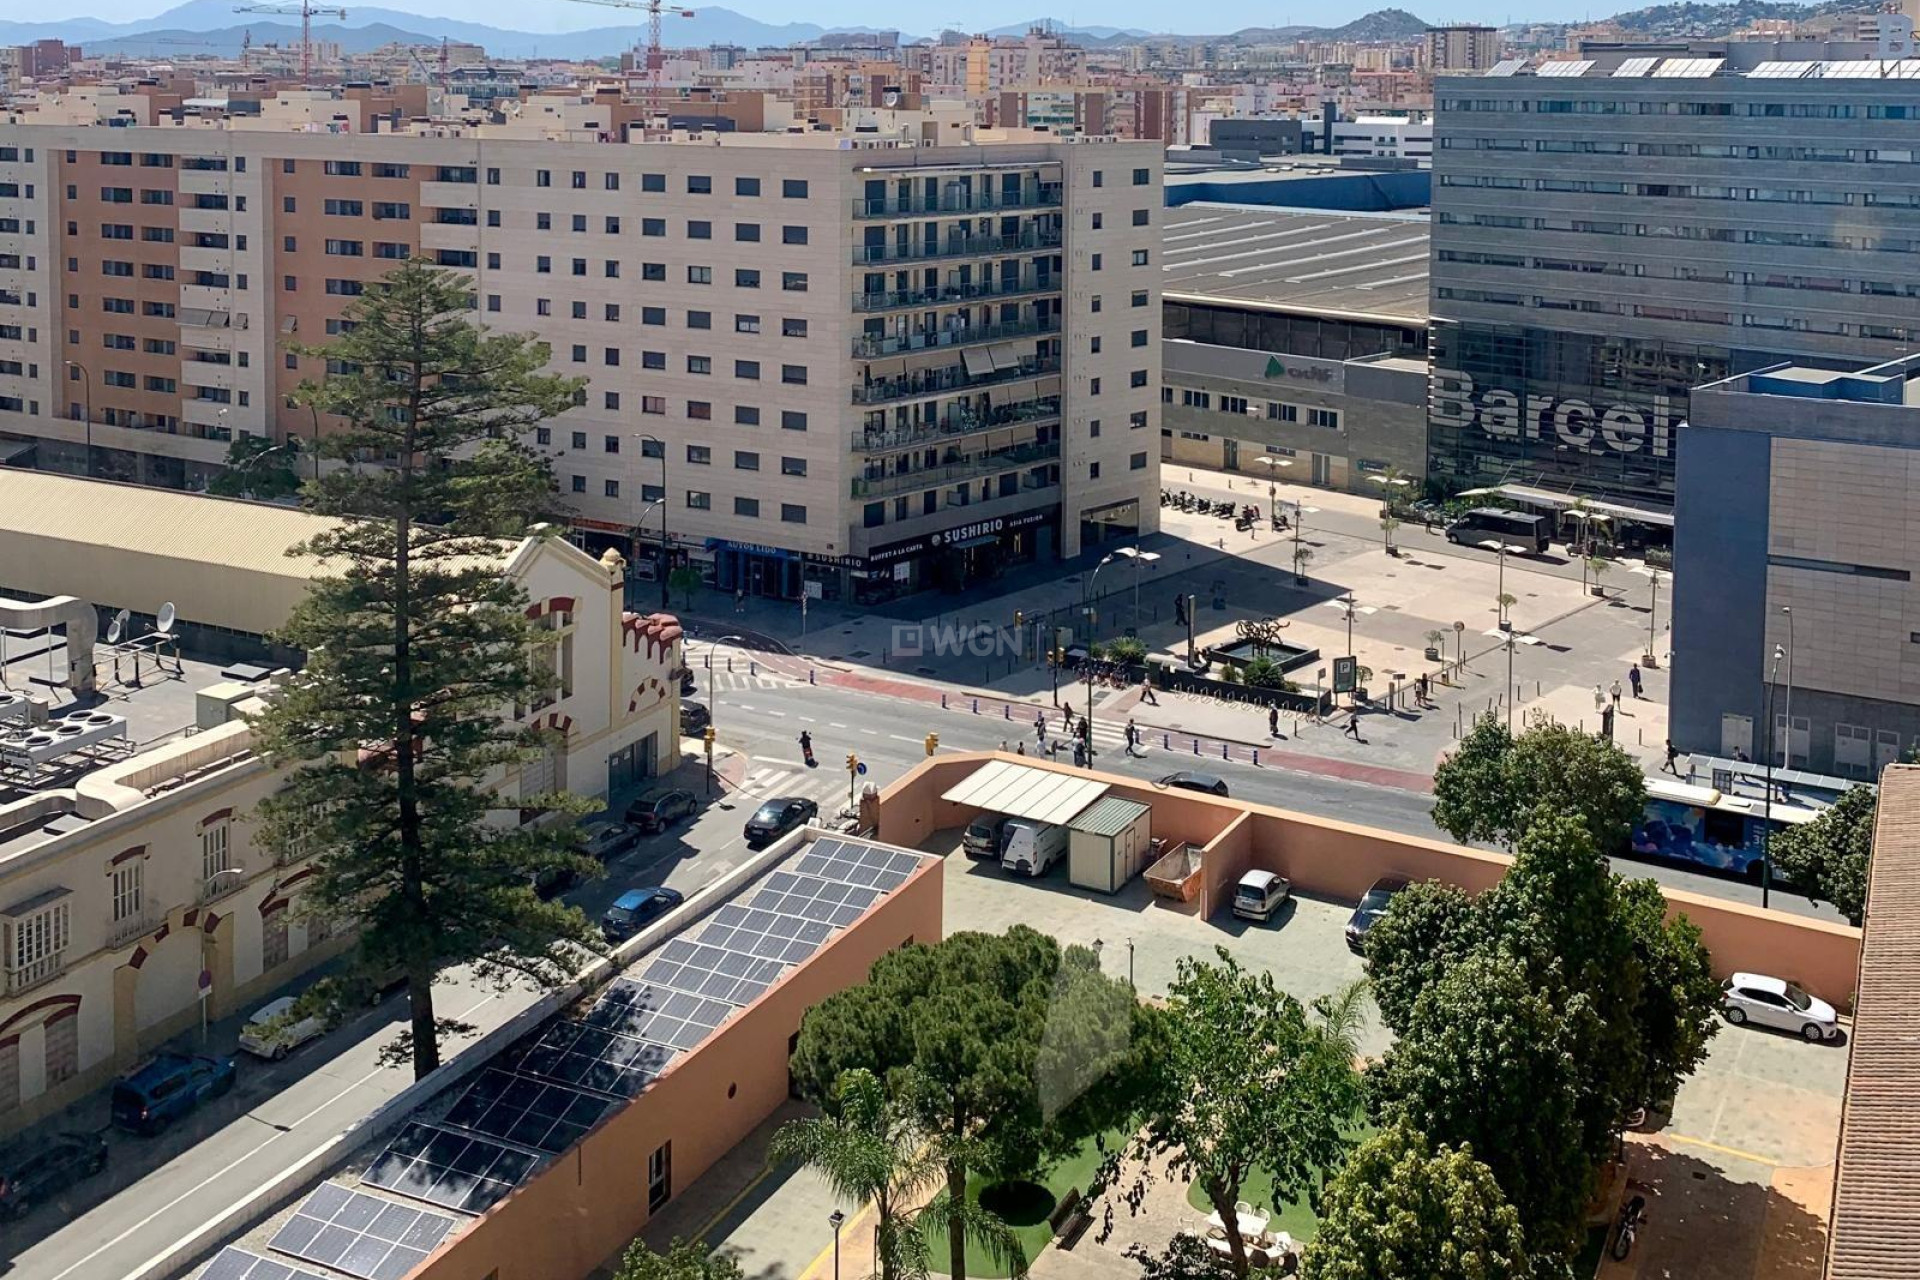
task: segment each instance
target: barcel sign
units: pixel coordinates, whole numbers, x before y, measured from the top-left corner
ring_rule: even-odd
[[[1646,454],[1663,459],[1672,457],[1674,420],[1667,396],[1654,396],[1651,412],[1625,402],[1602,408],[1576,398],[1563,399],[1490,388],[1476,394],[1474,379],[1463,372],[1435,369],[1430,392],[1430,420],[1437,424],[1462,428],[1476,423],[1489,436],[1543,441],[1554,446],[1590,453]]]

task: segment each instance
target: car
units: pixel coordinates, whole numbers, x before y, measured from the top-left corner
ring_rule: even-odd
[[[239,1036],[239,1047],[258,1057],[276,1061],[284,1059],[291,1050],[324,1034],[328,1028],[327,1020],[320,1014],[306,1011],[293,997],[280,997],[257,1009],[248,1019]]]
[[[25,1216],[35,1205],[49,1200],[80,1180],[99,1173],[107,1164],[108,1150],[104,1135],[96,1133],[68,1133],[35,1139],[31,1146],[23,1145],[0,1155],[0,1212],[13,1219]]]
[[[970,822],[963,832],[962,848],[969,858],[998,858],[1003,847],[1006,828],[1011,819],[1003,815],[983,814]]]
[[[1391,904],[1392,898],[1410,883],[1405,876],[1389,876],[1378,879],[1368,890],[1357,905],[1345,929],[1346,943],[1350,951],[1359,954],[1363,953],[1366,935],[1385,913]]]
[[[676,789],[642,796],[631,803],[625,813],[626,821],[643,833],[653,833],[663,831],[678,822],[694,816],[699,804],[691,791]]]
[[[1182,789],[1222,797],[1228,796],[1229,788],[1225,780],[1213,775],[1182,770],[1157,779],[1155,785],[1165,788]]]
[[[638,840],[640,833],[636,827],[625,822],[611,821],[594,821],[581,827],[579,833],[579,852],[604,863],[630,849]]]
[[[1736,972],[1723,983],[1721,1010],[1727,1021],[1735,1025],[1753,1024],[1792,1032],[1813,1043],[1836,1039],[1841,1035],[1835,1009],[1828,1003],[1807,993],[1792,981],[1754,973]]]
[[[607,941],[617,943],[633,936],[654,920],[681,904],[685,900],[680,892],[664,886],[627,890],[602,915],[601,930]]]
[[[683,736],[698,735],[711,725],[712,717],[709,708],[703,703],[695,701],[682,701],[681,706],[681,731]]]
[[[1286,877],[1265,870],[1254,870],[1244,874],[1237,884],[1232,902],[1232,912],[1237,917],[1265,922],[1291,899],[1291,883]]]
[[[697,685],[693,672],[690,667],[683,666],[678,673],[680,681],[680,691],[683,696],[692,694],[697,691]]]
[[[745,824],[744,835],[749,846],[756,848],[766,845],[818,816],[818,805],[813,800],[793,797],[769,799],[760,806]]]
[[[111,1091],[111,1116],[113,1125],[141,1134],[156,1133],[211,1099],[223,1095],[233,1087],[238,1070],[232,1056],[192,1055],[165,1050],[116,1081]]]

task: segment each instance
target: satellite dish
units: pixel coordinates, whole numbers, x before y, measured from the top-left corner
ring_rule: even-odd
[[[130,620],[130,610],[123,608],[115,615],[109,626],[107,638],[109,644],[118,644],[126,634],[128,624]]]
[[[175,623],[177,615],[175,605],[170,601],[162,604],[157,616],[156,631],[160,634],[165,635],[170,634]]]

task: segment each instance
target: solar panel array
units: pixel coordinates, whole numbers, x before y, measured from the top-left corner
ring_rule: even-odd
[[[1635,78],[1647,76],[1660,61],[1658,57],[1635,57],[1624,60],[1612,73],[1612,78]]]
[[[1837,61],[1818,64],[1820,77],[1830,79],[1877,79],[1882,77],[1885,68],[1894,64],[1884,64],[1878,60]]]
[[[1543,63],[1537,69],[1536,73],[1539,77],[1554,78],[1566,78],[1582,76],[1596,64],[1591,60],[1581,60],[1575,61],[1561,60]]]
[[[1488,70],[1487,75],[1493,77],[1503,77],[1516,75],[1523,68],[1527,65],[1527,60],[1523,58],[1501,60]]]
[[[362,1176],[364,1184],[478,1216],[505,1196],[541,1162],[542,1157],[486,1139],[471,1137],[418,1122],[408,1123]]]
[[[544,1077],[565,1085],[586,1088],[621,1098],[632,1098],[663,1071],[677,1051],[672,1047],[652,1044],[591,1026],[578,1020],[564,1019],[548,1025],[536,1042],[511,1065],[518,1072]]]
[[[1750,78],[1783,79],[1800,79],[1811,75],[1820,64],[1814,61],[1766,61],[1758,64],[1748,74]]]
[[[500,1070],[489,1067],[452,1107],[442,1123],[555,1155],[567,1149],[593,1126],[611,1105],[610,1100]]]
[[[316,1262],[364,1280],[400,1280],[418,1266],[456,1226],[455,1219],[324,1182],[308,1198],[268,1244],[270,1249],[296,1258]]]
[[[1705,78],[1714,75],[1725,62],[1723,58],[1667,58],[1653,72],[1653,78]]]
[[[200,1280],[326,1280],[316,1273],[269,1259],[240,1248],[229,1246],[221,1250],[201,1274]]]

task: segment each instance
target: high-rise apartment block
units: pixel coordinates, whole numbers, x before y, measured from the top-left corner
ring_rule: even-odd
[[[1426,35],[1426,59],[1429,70],[1437,74],[1445,72],[1462,73],[1489,70],[1499,61],[1500,42],[1497,30],[1489,26],[1467,25],[1428,28]]]
[[[1920,343],[1920,141],[1920,62],[1886,59],[1875,44],[1716,43],[1695,47],[1587,46],[1579,59],[1531,66],[1516,58],[1483,75],[1436,80],[1429,474],[1453,489],[1508,481],[1571,488],[1661,510],[1673,506],[1676,432],[1687,418],[1692,387],[1780,362],[1855,367],[1905,355]]]
[[[368,283],[411,254],[469,274],[479,319],[496,330],[533,332],[552,346],[551,368],[590,379],[577,408],[540,429],[579,537],[592,550],[614,544],[647,566],[663,542],[722,589],[781,597],[867,598],[977,580],[1014,561],[1050,559],[1156,526],[1161,148],[1155,144],[927,127],[859,131],[715,135],[631,144],[574,111],[543,129],[425,123],[397,132],[331,131],[324,93],[287,118],[126,127],[0,122],[0,451],[17,463],[191,489],[219,472],[238,433],[301,439],[329,426],[289,397],[327,374],[327,360],[295,348],[325,344]]]

